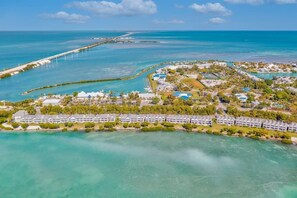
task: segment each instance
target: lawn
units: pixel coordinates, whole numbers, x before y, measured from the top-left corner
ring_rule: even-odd
[[[190,78],[186,78],[181,81],[186,84],[188,86],[195,89],[204,89],[204,85],[203,85],[198,81],[196,79]]]
[[[156,92],[157,88],[158,85],[156,81],[152,80],[153,73],[152,73],[147,76],[147,77],[149,81],[150,86],[153,92]]]

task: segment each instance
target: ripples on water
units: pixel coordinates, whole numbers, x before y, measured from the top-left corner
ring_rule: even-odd
[[[100,46],[87,52],[61,59],[49,65],[40,67],[5,80],[0,80],[0,98],[10,100],[19,100],[28,97],[36,97],[44,93],[71,93],[74,91],[86,91],[111,90],[119,92],[136,90],[143,91],[146,84],[145,75],[129,82],[100,83],[85,85],[78,85],[45,90],[25,96],[21,96],[20,94],[30,89],[63,82],[114,77],[134,74],[141,69],[160,62],[177,60],[212,59],[230,60],[234,61],[239,60],[266,61],[295,61],[297,58],[297,36],[296,32],[143,32],[132,35],[138,41],[145,40],[160,41],[156,43],[116,44]],[[124,33],[118,32],[17,32],[12,33],[0,32],[0,68],[9,67],[22,63],[58,53],[69,49],[75,46],[81,46],[92,41],[90,38],[97,37],[104,37],[117,36]],[[6,87],[10,87],[9,91]]]
[[[296,158],[297,152],[296,147],[283,145],[270,142],[263,142],[245,139],[196,134],[176,133],[96,133],[87,134],[81,133],[41,134],[0,134],[0,157],[5,160],[0,160],[0,182],[1,188],[0,197],[7,197],[8,193],[14,197],[163,197],[226,197],[230,198],[235,197],[297,197],[297,162]]]

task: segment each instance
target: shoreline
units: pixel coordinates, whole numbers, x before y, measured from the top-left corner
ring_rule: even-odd
[[[288,140],[286,139],[271,137],[268,138],[263,136],[256,136],[244,134],[244,135],[236,133],[237,134],[229,134],[226,132],[217,132],[207,129],[209,130],[187,130],[183,128],[179,127],[175,128],[171,128],[167,130],[164,127],[163,130],[142,131],[142,129],[133,128],[129,128],[117,127],[112,130],[108,129],[99,130],[101,129],[94,130],[96,129],[91,129],[89,130],[84,128],[74,129],[68,129],[63,131],[63,129],[51,129],[29,130],[0,130],[0,134],[4,133],[13,134],[39,133],[50,134],[73,133],[128,133],[170,133],[174,132],[177,133],[202,134],[207,135],[222,136],[226,137],[243,138],[252,140],[257,141],[267,141],[277,143],[281,143],[284,145],[292,145],[297,146],[297,138],[292,138],[290,139],[291,143],[282,140]],[[295,139],[295,141],[294,141],[291,139]]]
[[[178,63],[184,61],[167,61],[165,62],[161,62],[145,68],[134,74],[127,76],[123,76],[111,78],[106,78],[86,80],[74,81],[69,82],[65,82],[57,84],[48,85],[31,89],[20,94],[22,95],[27,95],[34,92],[49,89],[73,85],[84,84],[89,84],[107,82],[119,81],[123,81],[132,80],[156,68],[166,65]],[[239,70],[237,67],[229,66],[229,68],[233,69],[241,75],[250,75],[250,78],[254,79],[258,81],[262,81],[265,79],[256,76],[257,74],[262,75],[270,75],[295,74],[293,73],[260,73],[250,72],[243,70]],[[185,61],[189,63],[187,64],[192,64],[196,62],[202,60],[191,60],[189,61]],[[150,80],[148,80],[148,85],[152,88]],[[146,78],[150,78],[149,77],[153,72],[146,76]],[[231,61],[226,61],[222,60],[222,62],[229,62]],[[210,60],[205,60],[208,61],[212,61]]]
[[[58,87],[62,87],[71,85],[82,84],[88,84],[106,82],[119,81],[123,81],[132,80],[138,77],[139,77],[149,71],[162,66],[166,64],[170,64],[175,62],[162,62],[143,69],[138,72],[134,74],[129,76],[125,76],[114,78],[102,79],[88,80],[84,80],[71,82],[67,82],[58,84],[50,85],[45,86],[31,89],[26,91],[22,93],[22,95],[26,95],[34,92],[43,90],[50,89]]]

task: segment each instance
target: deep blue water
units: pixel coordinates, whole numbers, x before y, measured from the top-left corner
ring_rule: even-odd
[[[297,32],[256,32],[248,31],[244,32],[240,31],[230,32],[203,31],[201,32],[140,32],[131,36],[136,39],[137,43],[129,44],[111,44],[97,47],[89,51],[64,58],[52,63],[4,80],[0,80],[0,99],[11,100],[20,100],[29,97],[36,97],[41,94],[52,93],[71,93],[74,91],[99,91],[97,90],[129,91],[136,90],[143,91],[146,84],[145,75],[131,81],[102,83],[82,85],[75,85],[45,90],[24,96],[20,94],[27,90],[51,84],[74,81],[125,76],[133,74],[142,69],[157,63],[165,61],[188,60],[200,59],[198,60],[215,59],[233,61],[264,61],[289,62],[297,60]],[[104,37],[119,36],[126,32],[0,32],[0,68],[6,68],[82,46],[92,42],[91,38],[96,37]],[[156,43],[144,43],[138,41],[159,41]]]

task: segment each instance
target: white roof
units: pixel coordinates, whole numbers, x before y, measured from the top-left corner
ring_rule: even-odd
[[[60,104],[58,103],[62,100],[58,99],[47,99],[43,101],[43,104]]]
[[[105,96],[103,92],[89,92],[91,93],[80,92],[77,97],[82,98],[88,98],[89,96],[92,97],[99,97],[97,96],[104,97]]]
[[[157,96],[153,93],[140,93],[139,96],[141,98],[150,98],[155,97]]]

